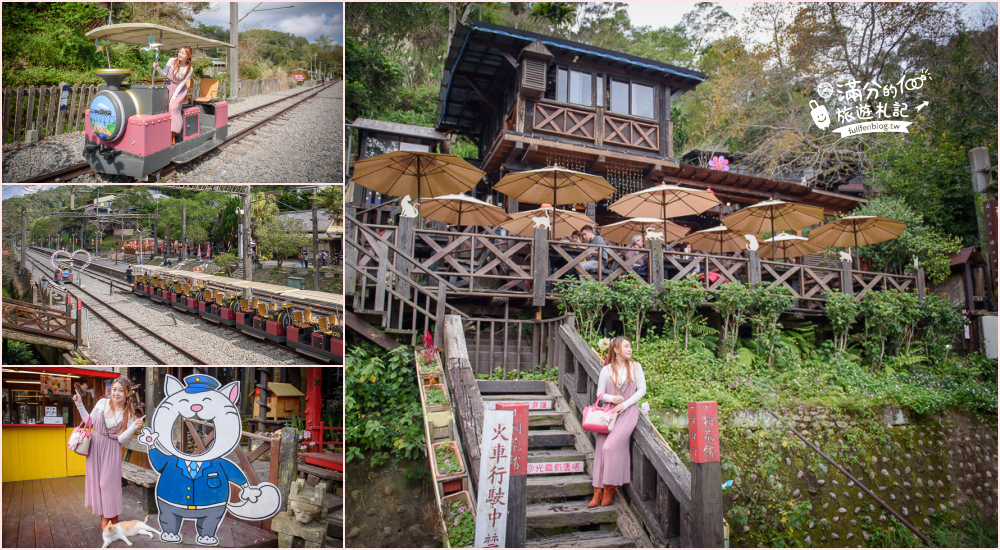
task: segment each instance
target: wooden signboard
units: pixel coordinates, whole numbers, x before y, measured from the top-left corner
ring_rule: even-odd
[[[688,414],[689,418],[690,456],[692,463],[720,462],[717,407],[716,402],[691,402],[689,406]]]
[[[485,399],[484,402],[485,408],[490,409],[496,409],[498,403],[523,404],[527,404],[530,410],[553,410],[553,399],[535,399],[520,401],[500,401]]]
[[[526,540],[527,479],[528,469],[528,449],[529,407],[527,403],[497,403],[496,409],[502,411],[513,411],[513,419],[510,468],[511,476],[508,494],[508,514],[506,544],[512,548],[520,548],[525,546]]]
[[[509,411],[486,409],[484,413],[484,424],[482,435],[480,472],[478,488],[477,516],[474,546],[480,548],[499,548],[506,547],[506,535],[508,516],[508,497],[510,481],[510,465],[513,435],[513,412]]]

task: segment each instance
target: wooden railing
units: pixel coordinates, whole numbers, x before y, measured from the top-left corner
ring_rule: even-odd
[[[594,112],[575,109],[561,105],[539,102],[535,102],[532,122],[532,130],[540,131],[591,142],[595,141],[596,116]]]
[[[640,415],[633,433],[630,448],[632,478],[626,489],[633,511],[646,529],[655,545],[661,547],[692,547],[695,524],[699,519],[692,514],[691,476],[689,471],[645,416]],[[556,360],[559,367],[559,389],[579,418],[584,408],[595,403],[597,396],[597,383],[602,367],[596,354],[575,331],[573,320],[572,315],[560,329]]]
[[[14,300],[4,299],[2,305],[2,326],[6,329],[22,331],[75,342],[79,342],[79,327],[76,319],[68,315],[66,311],[31,304]]]
[[[377,297],[388,291],[377,288],[393,278],[395,293],[426,309],[439,297],[446,302],[449,296],[487,296],[495,298],[531,298],[531,306],[545,306],[547,299],[556,298],[555,282],[595,280],[608,285],[644,263],[640,278],[660,291],[664,281],[676,281],[694,275],[706,291],[718,291],[726,282],[739,281],[747,285],[788,289],[796,303],[793,310],[817,311],[825,301],[824,292],[837,290],[853,294],[859,301],[871,291],[878,289],[916,290],[922,300],[925,293],[923,270],[910,275],[852,271],[850,263],[842,262],[836,267],[821,267],[800,263],[761,259],[755,251],[744,251],[739,256],[666,250],[661,241],[651,241],[647,249],[637,250],[623,246],[579,244],[549,240],[545,229],[537,228],[532,237],[504,236],[489,228],[480,233],[464,233],[414,228],[414,219],[400,218],[400,225],[362,225],[348,215],[350,234],[347,240],[345,280],[348,293],[355,293],[355,306],[359,308],[371,286],[376,288],[376,310],[384,303]],[[587,272],[582,263],[605,256],[593,269]],[[411,289],[414,285],[424,287],[420,297]]]
[[[461,336],[464,334],[463,321],[459,316],[449,315],[443,320],[444,333],[448,335],[441,346],[444,355],[445,369],[453,407],[456,412],[455,419],[470,475],[469,479],[474,488],[479,479],[480,457],[480,446],[482,439],[482,430],[485,407],[469,357],[467,347]]]
[[[607,114],[603,115],[604,125],[603,139],[605,144],[620,145],[653,151],[659,151],[659,126],[654,123],[646,123],[630,119],[616,117]]]
[[[511,319],[506,313],[503,319],[475,318],[465,320],[466,330],[467,348],[471,348],[470,357],[471,366],[475,374],[492,374],[495,368],[500,368],[504,374],[513,371],[519,374],[537,367],[544,369],[556,366],[557,331],[566,321],[566,316],[543,320],[533,319]],[[525,338],[531,339],[528,343],[524,343]],[[524,354],[531,354],[525,360]]]

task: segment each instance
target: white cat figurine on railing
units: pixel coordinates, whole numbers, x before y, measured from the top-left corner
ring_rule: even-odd
[[[759,249],[759,244],[757,240],[755,235],[744,235],[744,238],[748,241],[747,250],[755,251]]]
[[[841,251],[839,252],[840,260],[843,262],[851,262],[852,258],[851,254],[847,251]]]
[[[532,220],[534,223],[534,228],[543,228],[547,230],[551,227],[550,218],[542,216],[544,217],[533,217]]]
[[[418,215],[416,208],[411,204],[411,197],[407,194],[401,201],[401,206],[402,210],[401,217],[410,218],[416,218]]]
[[[664,232],[656,232],[651,229],[653,228],[647,228],[645,232],[645,239],[648,241],[654,241],[652,240],[660,241],[664,241]]]

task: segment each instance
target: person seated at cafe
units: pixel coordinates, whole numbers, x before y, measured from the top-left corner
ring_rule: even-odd
[[[584,243],[592,245],[606,245],[605,239],[595,234],[594,226],[587,225],[580,230]],[[597,259],[588,259],[583,261],[579,265],[588,272],[597,272],[600,264]],[[606,262],[608,257],[607,251],[600,248],[600,262]],[[585,257],[597,256],[597,249],[584,252]]]
[[[648,273],[648,256],[640,252],[645,250],[643,235],[633,235],[631,243],[630,250],[626,251],[626,258],[630,260],[637,255],[642,256],[632,265],[631,269],[642,278],[646,278]]]
[[[691,244],[687,242],[683,242],[680,246],[680,250],[685,254],[681,258],[682,260],[687,261],[694,259],[694,257],[690,255],[693,250]],[[695,269],[690,272],[696,274],[700,273],[701,262],[695,266]]]

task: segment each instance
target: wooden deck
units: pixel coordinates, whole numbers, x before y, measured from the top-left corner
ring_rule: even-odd
[[[84,505],[84,476],[77,476],[18,482],[2,483],[3,528],[1,545],[5,548],[100,548],[103,544],[99,516],[93,515]],[[277,547],[277,535],[249,525],[226,515],[218,530],[219,547],[239,548]],[[168,544],[142,536],[130,537],[134,548],[199,547],[195,543],[196,533],[194,523],[185,521],[182,528],[183,544]],[[141,494],[136,486],[123,487],[123,511],[118,520],[143,520],[146,515],[140,511]],[[156,514],[150,514],[148,524],[159,531]],[[123,541],[115,541],[110,547],[128,548]]]

